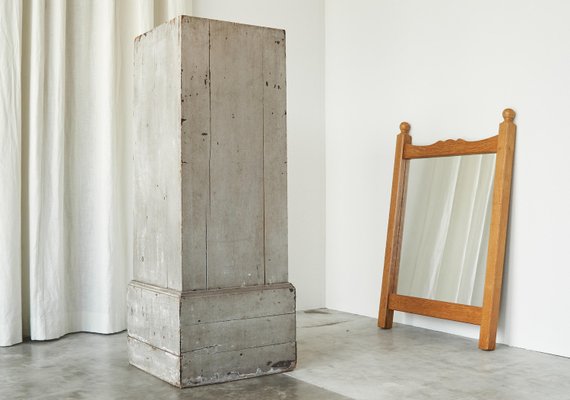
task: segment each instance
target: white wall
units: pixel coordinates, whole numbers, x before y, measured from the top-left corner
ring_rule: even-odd
[[[354,1],[326,0],[326,98],[327,306],[331,308],[372,316],[377,314],[389,203],[395,137],[401,120],[411,122],[414,143],[427,144],[443,137],[483,138],[495,133],[504,107],[513,107],[517,112],[518,135],[516,149],[511,217],[500,325],[498,341],[512,345],[570,357],[570,261],[568,255],[570,235],[570,135],[567,118],[570,108],[570,2],[550,0],[457,1],[453,0],[358,0]],[[423,318],[399,316],[399,321],[474,337],[478,335],[476,327]]]
[[[324,104],[324,0],[289,0],[285,1],[269,0],[193,0],[193,16],[281,28],[286,30],[287,54],[288,140],[289,272],[290,281],[297,287],[297,308],[302,309],[324,307],[325,301],[325,155]]]

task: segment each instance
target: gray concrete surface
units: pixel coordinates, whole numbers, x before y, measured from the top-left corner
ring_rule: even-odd
[[[378,330],[374,319],[328,310],[298,312],[298,368],[291,373],[181,390],[128,365],[125,333],[113,335],[73,334],[52,342],[29,342],[0,350],[0,399],[294,399],[436,399],[441,400],[508,399],[570,399],[570,359],[499,345],[493,353],[477,350],[477,341],[399,324],[389,331]]]

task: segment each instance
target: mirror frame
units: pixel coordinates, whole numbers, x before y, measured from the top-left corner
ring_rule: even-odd
[[[451,139],[424,146],[413,145],[410,133],[410,124],[402,122],[397,137],[386,245],[378,322],[379,328],[388,329],[392,328],[394,311],[399,311],[472,324],[480,326],[479,348],[483,350],[494,350],[496,345],[496,337],[499,314],[507,232],[516,131],[514,120],[516,113],[511,109],[505,109],[502,114],[504,121],[500,123],[497,135],[478,141],[455,140]],[[397,286],[405,209],[409,163],[410,159],[483,154],[496,153],[493,193],[483,303],[481,307],[402,295],[397,294]]]

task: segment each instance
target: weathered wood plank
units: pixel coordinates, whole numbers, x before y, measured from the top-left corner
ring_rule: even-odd
[[[243,319],[193,325],[183,330],[181,341],[181,352],[198,351],[210,354],[271,345],[290,342],[294,342],[296,337],[295,327],[296,313],[287,314],[247,319]]]
[[[203,323],[262,317],[274,315],[288,314],[295,312],[295,288],[289,283],[283,284],[265,285],[243,288],[212,290],[192,292],[187,292],[182,295],[181,316],[181,329],[186,330],[188,326]]]
[[[180,330],[176,328],[180,325],[180,296],[173,296],[172,294],[161,291],[151,290],[146,287],[131,283],[127,289],[127,317],[128,335],[139,340],[150,344],[155,347],[163,349],[175,354],[180,354]]]
[[[182,268],[183,290],[207,289],[207,215],[209,211],[209,159],[211,139],[210,114],[209,33],[209,20],[181,17],[181,47],[186,50],[181,52],[182,96],[181,100],[182,154],[181,166],[182,174]]]
[[[211,354],[200,352],[182,353],[182,371],[181,382],[183,387],[217,383],[288,371],[294,369],[296,362],[296,342],[289,343]],[[220,373],[220,366],[223,366],[224,373]]]
[[[295,293],[291,284],[285,284],[234,289],[205,290],[181,293],[174,290],[164,289],[138,282],[130,282],[127,292],[128,304],[128,334],[134,338],[175,354],[182,352],[212,347],[215,352],[295,341]]]
[[[166,287],[181,289],[181,252],[180,233],[181,215],[180,160],[178,156],[181,150],[180,135],[180,49],[178,41],[178,25],[174,20],[138,37],[135,41],[135,57],[134,66],[135,94],[134,98],[135,134],[134,166],[135,172],[134,211],[135,238],[134,257],[134,279]]]
[[[210,21],[211,112],[210,191],[210,212],[208,220],[208,289],[264,284],[263,222],[263,106],[261,30],[255,27]]]
[[[288,255],[287,236],[288,232],[287,219],[287,147],[286,124],[286,91],[285,32],[281,30],[272,30],[268,29],[263,31],[263,107],[264,115],[263,119],[264,145],[264,192],[265,204],[264,217],[265,225],[264,229],[265,239],[265,283],[288,282]]]
[[[166,351],[154,347],[131,337],[127,337],[127,344],[129,363],[144,371],[156,376],[161,379],[173,385],[180,387],[180,378],[181,356],[172,354]]]

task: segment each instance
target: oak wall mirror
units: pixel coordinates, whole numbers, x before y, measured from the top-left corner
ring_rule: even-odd
[[[479,141],[447,140],[424,146],[413,145],[409,123],[403,122],[400,126],[400,133],[397,138],[390,210],[380,304],[378,326],[387,329],[392,327],[394,310],[473,324],[480,326],[479,349],[488,350],[495,349],[505,251],[516,127],[514,123],[515,111],[506,108],[497,135]]]

